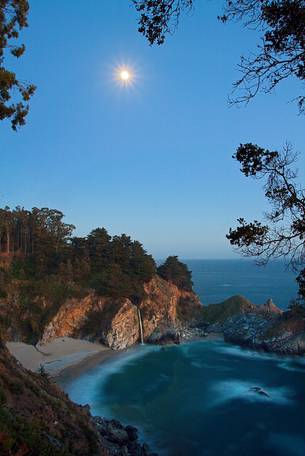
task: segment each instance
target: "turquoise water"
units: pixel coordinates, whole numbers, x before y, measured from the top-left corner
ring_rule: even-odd
[[[305,361],[256,353],[220,342],[202,341],[178,346],[170,346],[163,348],[151,346],[140,346],[117,359],[97,367],[63,386],[73,400],[82,404],[90,403],[93,413],[119,419],[140,428],[142,436],[161,454],[172,456],[233,455],[244,456],[305,456]],[[251,391],[252,386],[262,387],[270,396],[263,396]]]
[[[193,274],[194,287],[200,298],[203,304],[215,303],[220,302],[233,295],[240,294],[246,297],[251,301],[257,304],[261,304],[271,297],[280,308],[286,309],[291,299],[295,299],[297,292],[297,286],[295,280],[295,274],[286,268],[284,263],[280,261],[272,262],[264,267],[259,267],[251,260],[184,260]]]

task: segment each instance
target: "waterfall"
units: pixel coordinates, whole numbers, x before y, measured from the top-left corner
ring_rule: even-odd
[[[143,324],[141,312],[139,307],[137,305],[137,311],[139,323],[140,332],[141,344],[144,345],[144,339],[143,328]]]

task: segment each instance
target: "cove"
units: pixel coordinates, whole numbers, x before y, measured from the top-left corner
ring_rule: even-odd
[[[305,363],[303,359],[282,357],[247,350],[217,341],[198,341],[178,346],[139,346],[130,350],[111,361],[98,365],[76,378],[62,383],[63,388],[75,402],[90,405],[93,414],[121,420],[124,424],[132,424],[139,428],[142,437],[151,444],[152,448],[161,455],[178,456],[224,455],[271,456],[305,456]],[[253,387],[262,388],[268,395],[259,394]]]

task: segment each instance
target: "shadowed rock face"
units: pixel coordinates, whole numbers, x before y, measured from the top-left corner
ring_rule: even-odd
[[[226,341],[256,349],[283,354],[300,355],[305,355],[305,310],[297,313],[294,311],[288,311],[284,312],[275,305],[272,300],[268,300],[266,304],[260,305],[255,305],[239,296],[235,296],[222,303],[215,306],[209,306],[203,310],[205,316],[211,318],[206,322],[210,322],[206,329],[209,332],[217,331],[222,332]]]
[[[136,307],[131,303],[129,299],[114,299],[103,297],[99,297],[94,294],[90,294],[83,299],[69,299],[66,303],[62,305],[58,312],[44,330],[42,340],[42,342],[46,342],[58,337],[62,337],[67,336],[85,338],[99,341],[112,348],[117,349],[122,349],[135,343],[139,339],[138,317]]]
[[[114,349],[124,349],[140,340],[139,318],[136,306],[128,299],[123,298],[115,300],[107,297],[99,297],[94,294],[91,294],[82,299],[69,299],[61,308],[44,330],[42,340],[46,342],[58,337],[68,336],[86,338],[99,341]],[[173,331],[186,327],[197,321],[202,310],[199,298],[192,292],[181,290],[175,285],[157,276],[144,286],[145,296],[139,304],[143,323],[144,339],[145,341],[156,331],[162,334],[167,333],[169,328]]]
[[[288,312],[284,314],[276,314],[272,317],[266,318],[266,316],[256,314],[242,315],[238,315],[228,320],[223,327],[223,331],[225,340],[230,342],[248,346],[257,349],[262,349],[266,351],[289,355],[305,355],[305,321],[291,316]]]

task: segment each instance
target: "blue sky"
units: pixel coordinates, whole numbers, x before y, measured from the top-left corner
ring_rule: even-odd
[[[111,234],[126,233],[141,241],[149,252],[158,258],[174,253],[186,258],[227,258],[235,256],[224,235],[239,216],[256,219],[266,209],[260,182],[251,181],[242,176],[237,165],[231,157],[240,142],[253,142],[273,149],[280,148],[288,140],[300,152],[304,151],[304,118],[298,116],[296,104],[288,102],[300,92],[298,81],[284,82],[273,95],[261,95],[245,108],[229,107],[227,101],[232,82],[238,78],[237,66],[240,55],[254,51],[257,44],[257,33],[244,30],[240,23],[223,25],[216,20],[221,10],[221,2],[197,1],[195,11],[181,18],[179,28],[162,47],[150,47],[137,30],[137,17],[130,0],[116,0],[90,1],[90,9],[86,0],[30,0],[31,10],[28,29],[22,35],[27,46],[26,55],[13,66],[22,78],[35,83],[38,87],[26,125],[16,134],[4,123],[0,124],[2,176],[0,191],[0,205],[20,205],[28,208],[46,206],[61,209],[66,215],[66,221],[76,224],[78,235],[84,235],[97,226],[105,226]],[[123,90],[113,82],[113,72],[118,63],[124,63],[135,69],[137,77],[134,87]],[[304,160],[300,164],[304,178]]]

